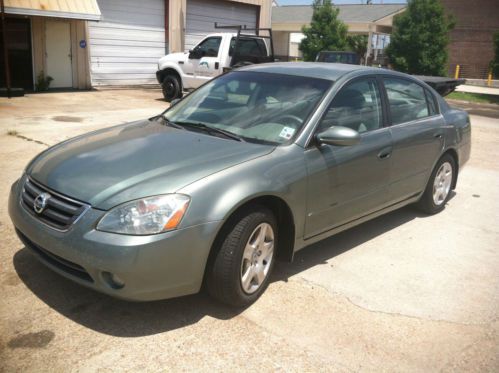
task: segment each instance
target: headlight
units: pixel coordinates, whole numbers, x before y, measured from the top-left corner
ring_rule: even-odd
[[[115,233],[134,235],[144,235],[155,234],[176,229],[182,219],[190,200],[188,196],[180,194],[165,195],[150,197],[125,203],[114,208],[104,215],[97,225],[97,230]]]

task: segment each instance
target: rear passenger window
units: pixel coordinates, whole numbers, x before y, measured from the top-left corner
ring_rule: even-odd
[[[393,126],[394,125],[427,117],[429,116],[428,104],[424,88],[418,84],[405,79],[389,78],[385,78],[384,83],[388,97],[389,104]]]
[[[425,89],[425,91],[428,103],[429,114],[430,116],[435,115],[438,113],[436,108],[436,104],[434,95],[427,89]]]

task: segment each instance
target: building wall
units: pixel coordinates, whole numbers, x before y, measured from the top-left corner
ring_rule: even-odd
[[[169,18],[169,28],[168,32],[169,36],[169,52],[171,53],[184,51],[184,38],[186,19],[187,0],[168,0],[169,6],[168,10]],[[260,6],[259,26],[266,28],[271,27],[271,16],[272,0],[229,0],[231,1]]]
[[[441,0],[447,12],[455,17],[456,25],[450,34],[449,55],[449,74],[453,77],[457,63],[461,66],[461,77],[470,78],[485,79],[487,75],[489,63],[493,58],[493,33],[499,30],[499,0]]]
[[[290,33],[286,32],[277,31],[273,31],[273,40],[274,52],[275,56],[280,57],[284,57],[286,60],[289,55],[289,41]]]
[[[88,54],[88,48],[82,48],[78,45],[80,40],[87,40],[87,26],[86,21],[70,19],[70,30],[72,57],[73,88],[80,89],[88,89],[91,87],[90,82],[90,78]],[[46,60],[45,23],[48,17],[31,17],[32,23],[32,37],[33,59],[34,75],[35,83],[39,74],[46,71]]]

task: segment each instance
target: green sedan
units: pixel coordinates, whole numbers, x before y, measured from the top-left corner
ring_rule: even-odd
[[[295,252],[313,243],[385,213],[413,203],[427,213],[434,214],[442,210],[456,185],[459,170],[469,158],[471,129],[468,113],[452,108],[428,85],[406,74],[352,65],[315,63],[273,63],[245,67],[214,79],[182,99],[156,117],[101,130],[71,139],[42,152],[29,163],[20,179],[12,185],[9,201],[9,213],[20,239],[33,254],[54,271],[83,285],[119,298],[142,301],[170,298],[199,292],[203,285],[212,296],[229,305],[244,306],[254,302],[267,288],[276,259],[291,261]]]

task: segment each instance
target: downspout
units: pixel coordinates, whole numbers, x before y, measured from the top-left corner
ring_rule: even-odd
[[[6,40],[5,17],[5,13],[4,0],[0,0],[1,25],[2,33],[3,52],[4,56],[5,76],[6,83],[7,93],[8,98],[11,98],[11,89],[10,70],[8,54]]]

